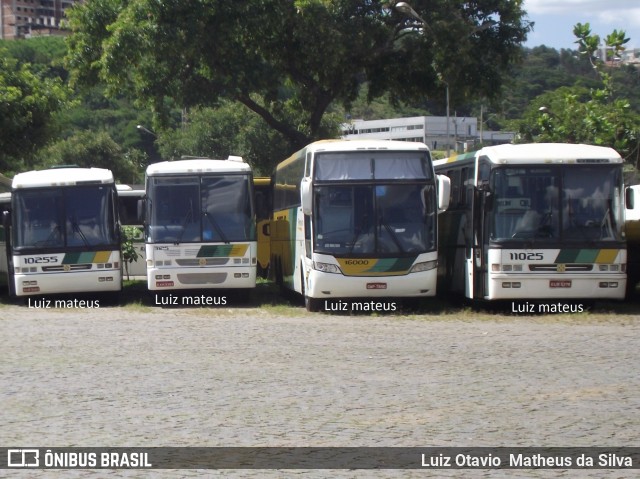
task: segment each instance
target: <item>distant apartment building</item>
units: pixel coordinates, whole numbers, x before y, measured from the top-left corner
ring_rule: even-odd
[[[84,0],[0,0],[0,39],[19,39],[42,35],[55,35],[64,34],[60,27],[66,9]]]
[[[629,49],[624,51],[621,55],[621,63],[628,65],[633,65],[640,66],[640,48]]]
[[[343,124],[342,129],[343,138],[350,139],[383,139],[424,142],[433,150],[454,150],[459,152],[472,150],[481,143],[485,145],[490,145],[513,142],[515,136],[514,132],[478,131],[478,117],[461,117],[422,116],[416,117],[374,120],[352,120]]]

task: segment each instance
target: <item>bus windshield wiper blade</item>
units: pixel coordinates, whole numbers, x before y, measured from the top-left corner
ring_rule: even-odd
[[[397,236],[391,227],[386,223],[382,217],[380,217],[380,223],[385,229],[389,234],[391,238],[397,247],[400,253],[405,253],[405,252]]]
[[[81,230],[79,224],[75,221],[71,221],[72,231],[77,233],[78,235],[82,240],[87,247],[91,246],[89,242],[84,234]]]
[[[175,243],[173,243],[177,245],[181,243],[188,224],[189,222],[193,217],[193,208],[191,204],[190,207],[188,211],[184,221],[182,225],[182,230],[181,228],[180,234]]]
[[[225,244],[229,244],[230,242],[226,237],[223,231],[214,219],[207,211],[203,211],[203,215],[207,218],[209,222],[216,231],[222,240]]]

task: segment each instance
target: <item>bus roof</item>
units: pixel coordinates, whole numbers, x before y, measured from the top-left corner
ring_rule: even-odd
[[[608,147],[580,144],[558,143],[532,143],[528,144],[507,144],[485,147],[477,151],[450,157],[444,160],[433,162],[438,166],[448,163],[476,157],[485,157],[495,163],[623,163],[622,157],[613,149]]]
[[[152,164],[148,166],[146,172],[147,176],[174,174],[222,173],[251,172],[251,167],[239,157],[230,157],[226,160],[217,160],[204,158],[170,161],[166,161]]]
[[[392,140],[374,139],[356,139],[328,139],[326,140],[319,140],[310,144],[294,153],[276,166],[276,170],[282,169],[304,157],[307,152],[334,152],[376,150],[409,151],[429,151],[428,145],[420,142],[412,142]]]
[[[96,168],[58,168],[33,171],[17,174],[13,179],[12,185],[13,189],[46,187],[67,186],[90,184],[113,184],[114,180],[112,172],[108,169]]]
[[[306,147],[307,150],[318,151],[346,151],[369,150],[420,150],[429,151],[428,145],[420,142],[412,142],[392,140],[374,139],[362,140],[337,139],[333,140],[322,140],[312,143]]]

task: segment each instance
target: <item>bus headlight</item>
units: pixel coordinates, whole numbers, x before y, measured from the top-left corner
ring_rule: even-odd
[[[313,268],[318,271],[326,273],[331,273],[340,274],[342,273],[340,269],[337,265],[325,263],[317,262],[313,262]]]
[[[412,268],[411,267],[410,273],[415,273],[427,271],[431,270],[437,267],[437,260],[432,261],[423,262],[415,264]]]

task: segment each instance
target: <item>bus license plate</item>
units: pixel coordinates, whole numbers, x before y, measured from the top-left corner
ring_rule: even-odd
[[[551,280],[550,283],[550,288],[571,288],[572,286],[572,281],[570,280]]]
[[[387,285],[388,284],[379,282],[377,283],[367,283],[367,288],[368,290],[377,289],[387,289]]]

